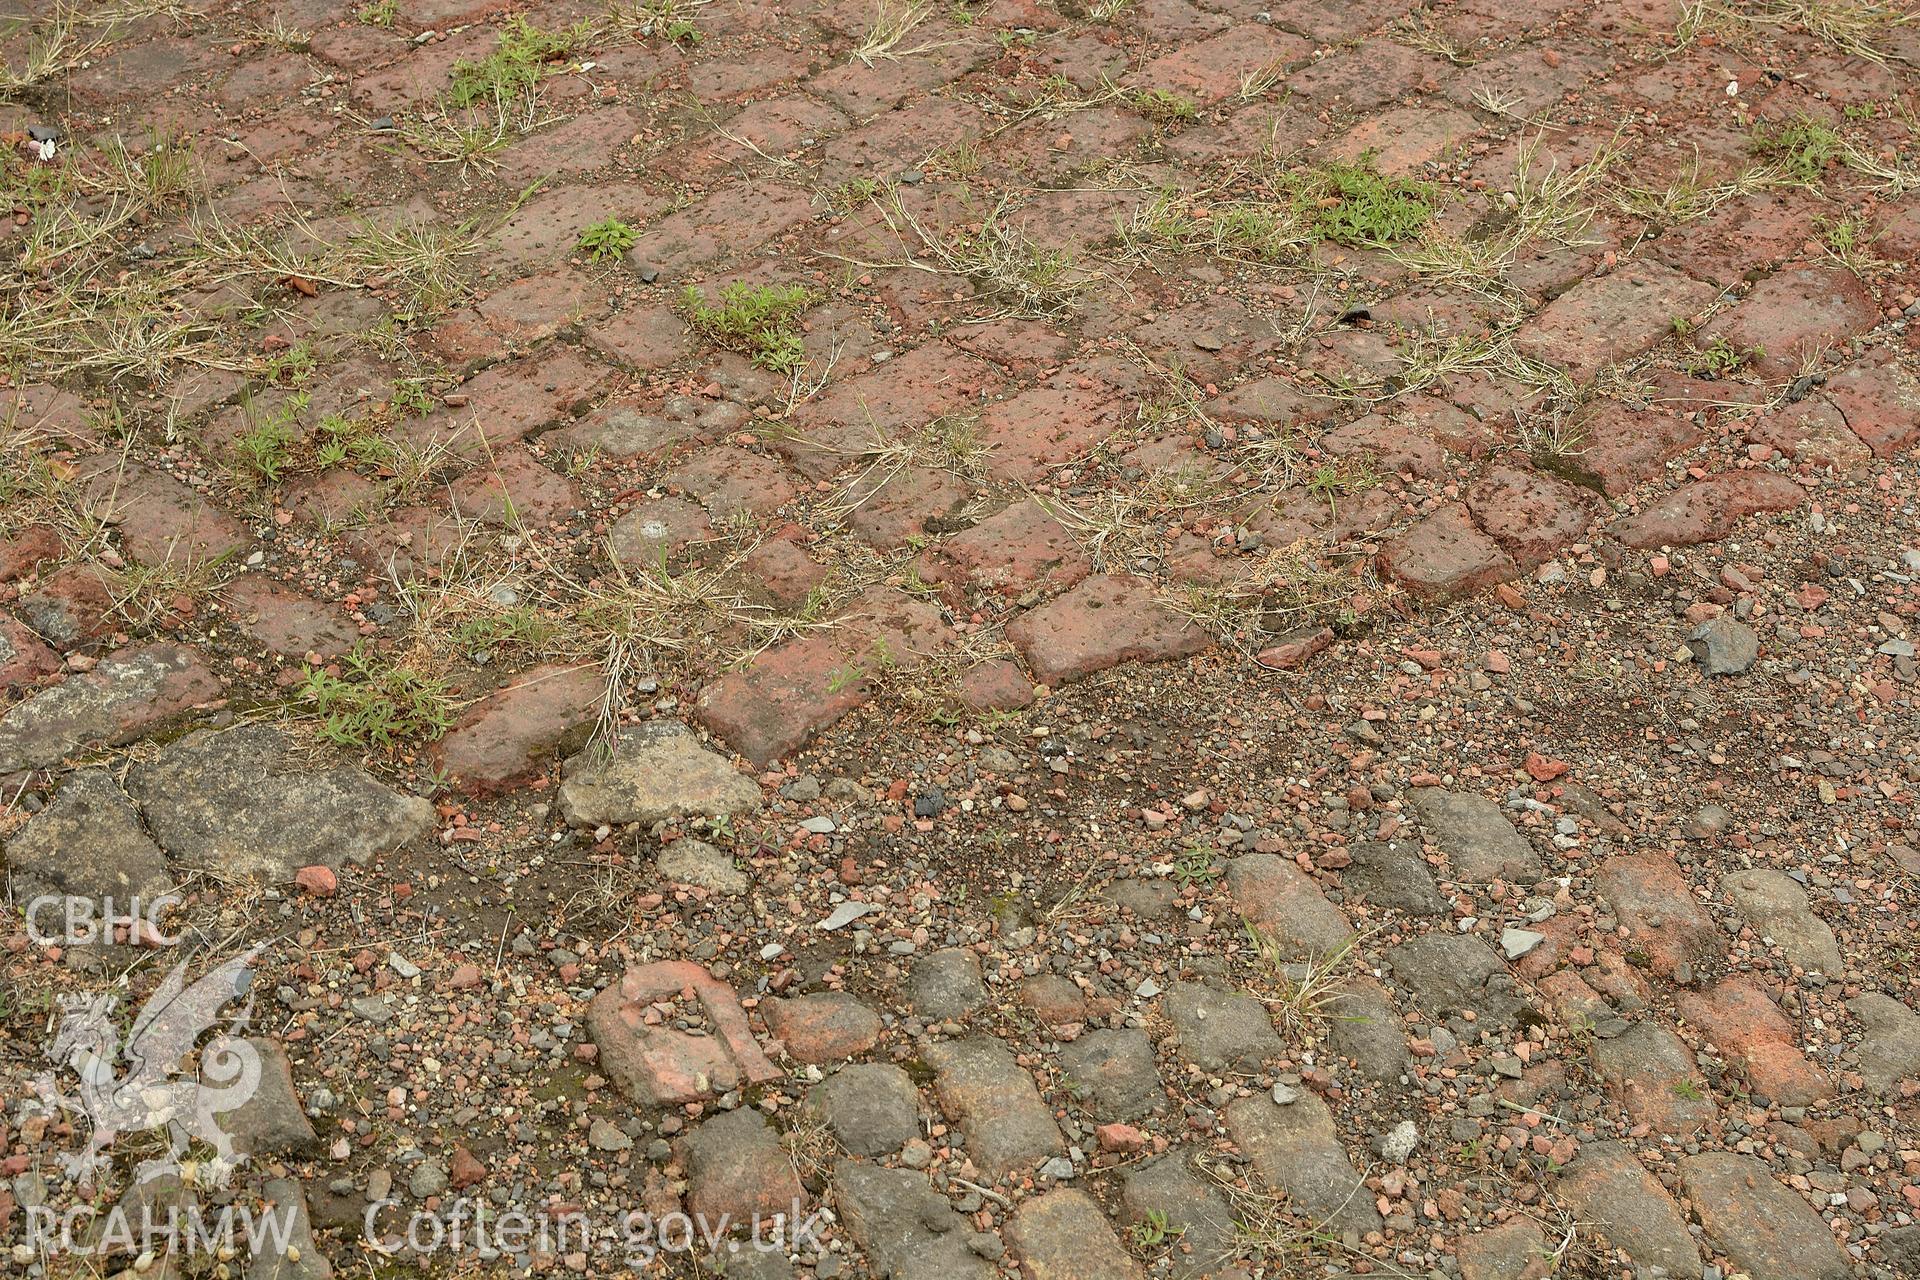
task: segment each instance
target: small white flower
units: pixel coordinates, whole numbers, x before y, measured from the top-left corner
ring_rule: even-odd
[[[56,152],[56,141],[49,139],[36,144],[37,157],[43,162],[52,160]]]
[[[1740,85],[1739,80],[1735,79],[1729,81],[1725,89],[1726,96],[1730,97],[1736,97],[1740,91]]]

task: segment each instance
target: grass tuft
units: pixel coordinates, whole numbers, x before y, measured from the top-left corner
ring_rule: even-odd
[[[621,258],[638,242],[638,231],[631,225],[616,217],[609,217],[583,230],[576,248],[592,262]]]
[[[1317,237],[1348,247],[1379,247],[1411,239],[1429,224],[1438,208],[1439,196],[1432,184],[1409,179],[1386,177],[1373,168],[1371,151],[1356,164],[1327,163],[1302,170],[1290,178],[1288,186],[1295,204],[1307,217]]]
[[[389,749],[408,741],[439,739],[452,724],[454,707],[446,682],[403,665],[389,662],[361,647],[341,660],[342,676],[333,676],[323,670],[308,668],[296,696],[321,718],[323,737],[337,745]]]
[[[697,286],[687,285],[680,300],[691,327],[719,346],[750,355],[754,363],[777,373],[792,373],[806,361],[797,318],[812,299],[805,286],[733,283],[720,289],[717,303],[710,302]]]
[[[1795,181],[1810,188],[1818,187],[1827,168],[1842,155],[1842,138],[1838,131],[1826,123],[1804,115],[1780,123],[1756,122],[1751,133],[1749,147],[1755,155],[1778,162]]]
[[[481,59],[460,59],[452,68],[451,102],[461,107],[533,97],[543,79],[561,70],[558,65],[583,48],[598,34],[594,23],[583,20],[558,31],[545,31],[522,16],[516,16],[501,30],[494,49]]]

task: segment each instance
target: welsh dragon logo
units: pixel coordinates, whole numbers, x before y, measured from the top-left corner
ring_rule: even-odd
[[[223,1186],[246,1157],[214,1118],[249,1101],[258,1089],[263,1067],[258,1049],[243,1037],[252,1009],[250,964],[261,949],[258,945],[187,984],[185,961],[173,968],[135,1016],[123,1043],[113,1013],[120,997],[112,994],[62,999],[60,1022],[48,1054],[56,1067],[36,1077],[22,1110],[30,1114],[67,1114],[87,1121],[89,1137],[83,1149],[60,1156],[63,1169],[76,1180],[105,1173],[113,1144],[124,1135],[158,1132],[166,1141],[167,1153],[142,1162],[133,1173],[136,1185],[169,1173],[204,1185]],[[190,1164],[189,1151],[196,1140],[213,1150],[212,1160]],[[234,1000],[244,1002],[222,1025],[221,1009]],[[68,1073],[78,1082],[74,1093],[63,1092],[61,1076]],[[182,1064],[199,1047],[197,1075]],[[202,1036],[218,1028],[216,1035],[201,1047]]]

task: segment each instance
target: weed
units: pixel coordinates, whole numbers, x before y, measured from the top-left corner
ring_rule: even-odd
[[[852,58],[870,68],[880,59],[895,59],[933,50],[948,42],[931,42],[903,48],[905,41],[933,12],[933,0],[878,0],[874,19],[867,33],[852,51]]]
[[[454,706],[445,682],[403,665],[391,664],[361,646],[341,660],[343,675],[337,676],[309,667],[295,695],[322,719],[322,736],[339,745],[388,749],[408,740],[438,738],[451,726]]]
[[[1284,62],[1276,61],[1245,73],[1240,81],[1239,96],[1242,101],[1253,101],[1262,97],[1285,79],[1286,69]]]
[[[335,413],[322,416],[315,427],[314,461],[319,468],[328,469],[356,462],[383,465],[391,461],[397,453],[396,446],[377,432],[369,422]]]
[[[402,378],[395,382],[390,402],[397,411],[408,417],[422,417],[433,410],[435,402],[431,392],[429,379],[421,378]]]
[[[1330,517],[1338,519],[1337,501],[1340,496],[1362,492],[1377,485],[1378,478],[1369,462],[1363,458],[1350,457],[1328,460],[1317,465],[1308,475],[1305,486],[1309,493],[1327,502]]]
[[[448,634],[453,646],[471,658],[493,657],[504,651],[527,653],[540,651],[552,637],[552,625],[528,605],[515,605],[462,618],[452,625]]]
[[[1750,135],[1749,148],[1756,155],[1777,161],[1794,181],[1810,188],[1818,188],[1826,169],[1840,157],[1843,137],[1827,123],[1801,115],[1775,125],[1763,121],[1755,124]]]
[[[1379,247],[1412,238],[1430,222],[1438,206],[1438,194],[1430,184],[1410,179],[1386,177],[1373,168],[1373,153],[1367,152],[1357,164],[1325,163],[1292,174],[1286,184],[1296,205],[1320,238],[1348,247]]]
[[[272,410],[256,416],[248,407],[249,427],[235,440],[234,449],[239,464],[252,478],[270,485],[277,484],[293,466],[293,447],[298,437],[294,422],[307,405],[307,396],[302,393],[290,398]]]
[[[1174,1241],[1184,1234],[1184,1227],[1171,1225],[1166,1213],[1158,1209],[1148,1209],[1130,1230],[1132,1241],[1137,1248],[1147,1249],[1156,1248]]]
[[[1693,1101],[1701,1100],[1704,1095],[1698,1084],[1690,1078],[1683,1078],[1673,1083],[1671,1087],[1674,1094],[1681,1098]]]
[[[530,99],[518,107],[504,99],[464,109],[443,101],[427,118],[403,120],[393,130],[400,140],[425,158],[428,164],[457,166],[459,176],[464,178],[469,169],[489,170],[497,166],[495,154],[515,142],[538,124]]]
[[[256,41],[274,46],[288,52],[303,53],[310,51],[311,33],[289,26],[281,16],[275,15],[265,24],[254,28],[249,35]]]
[[[317,361],[310,345],[302,341],[271,357],[262,368],[262,378],[269,382],[298,386],[310,382],[317,369]]]
[[[542,80],[559,70],[555,65],[584,47],[598,32],[593,22],[583,20],[558,31],[545,31],[521,16],[514,16],[500,32],[494,49],[481,59],[460,59],[451,70],[451,101],[459,107],[532,98]]]
[[[0,98],[12,99],[22,92],[56,79],[78,69],[106,46],[112,35],[112,27],[94,27],[81,9],[56,2],[45,15],[28,23],[23,59],[17,63],[10,61],[0,66]]]
[[[1839,52],[1883,65],[1894,56],[1885,45],[1899,27],[1915,22],[1917,16],[1909,7],[1876,0],[1746,0],[1736,6],[1719,0],[1685,0],[1675,35],[1674,51],[1686,48],[1702,35],[1712,34],[1723,38],[1761,27],[1773,33],[1801,32]]]
[[[968,138],[962,138],[933,151],[922,167],[925,172],[934,177],[956,180],[964,180],[977,176],[985,165],[976,141]]]
[[[614,35],[636,40],[658,37],[674,44],[696,45],[703,38],[697,23],[699,12],[712,0],[635,0],[626,4],[615,0],[609,6],[607,26]]]
[[[1816,220],[1821,240],[1828,254],[1856,275],[1864,276],[1873,269],[1878,261],[1869,248],[1878,235],[1864,217],[1852,213],[1840,218]]]
[[[1518,439],[1538,467],[1562,475],[1585,450],[1588,430],[1560,401],[1555,401],[1548,410],[1523,419],[1518,424]]]
[[[464,262],[481,250],[481,240],[472,221],[449,227],[410,218],[388,227],[363,218],[349,237],[341,256],[347,268],[381,286],[400,314],[411,321],[433,314],[466,295],[469,288]]]
[[[803,285],[752,285],[736,281],[720,289],[717,305],[709,302],[697,286],[688,285],[680,300],[691,326],[717,345],[752,356],[754,363],[777,373],[792,373],[804,363],[805,357],[797,317],[812,300],[809,292]]]
[[[1312,240],[1293,207],[1266,199],[1202,202],[1172,191],[1162,193],[1153,203],[1136,209],[1130,223],[1120,228],[1121,239],[1139,251],[1154,246],[1168,246],[1243,262],[1270,264],[1296,259]]]
[[[1490,114],[1519,119],[1518,109],[1524,102],[1523,95],[1499,90],[1489,85],[1483,85],[1474,89],[1471,96],[1474,103]]]
[[[786,1127],[779,1140],[794,1168],[804,1182],[815,1183],[830,1172],[836,1159],[844,1150],[837,1138],[832,1126],[818,1109],[812,1106],[803,1106],[786,1111]]]
[[[1337,983],[1353,952],[1359,935],[1354,935],[1326,954],[1297,963],[1286,960],[1287,950],[1277,935],[1244,921],[1245,932],[1259,963],[1269,994],[1261,997],[1282,1029],[1311,1040],[1318,1037],[1320,1024],[1335,1016],[1333,1009],[1345,996]]]
[[[1403,46],[1441,57],[1456,66],[1471,66],[1475,60],[1465,45],[1444,33],[1423,25],[1410,15],[1389,29],[1389,37]]]
[[[1039,318],[1056,316],[1071,309],[1079,295],[1094,282],[1095,276],[1081,269],[1068,251],[1041,246],[1005,219],[1007,204],[1003,201],[983,219],[978,228],[948,227],[935,234],[907,208],[896,190],[879,208],[893,230],[913,233],[932,261],[922,261],[909,256],[902,265],[950,274],[970,280],[984,295],[1003,304],[1002,314]]]
[[[857,177],[848,180],[825,194],[830,207],[839,212],[848,212],[875,199],[881,190],[881,185],[875,178]]]
[[[1738,371],[1743,366],[1764,355],[1763,348],[1737,349],[1726,337],[1718,337],[1681,366],[1691,375],[1713,379],[1723,379]]]
[[[1701,163],[1697,155],[1686,171],[1662,189],[1643,188],[1627,184],[1616,184],[1611,193],[1613,202],[1625,212],[1644,221],[1662,225],[1682,224],[1707,216],[1728,202],[1784,185],[1792,180],[1786,167],[1778,162],[1753,166],[1728,179],[1710,183],[1703,178]]]
[[[583,230],[576,247],[591,261],[598,262],[608,259],[618,259],[634,247],[638,239],[638,230],[617,217],[610,217]]]
[[[361,23],[382,28],[391,28],[397,19],[397,0],[371,0],[358,10],[357,17]]]
[[[1220,878],[1223,873],[1216,867],[1212,851],[1203,846],[1195,845],[1182,850],[1172,861],[1173,877],[1184,886],[1207,885]]]
[[[1198,105],[1192,100],[1166,89],[1154,89],[1137,92],[1131,99],[1132,105],[1150,122],[1164,127],[1194,121],[1198,115]]]
[[[212,557],[197,557],[190,554],[174,555],[171,547],[167,557],[153,564],[129,564],[105,575],[113,613],[136,628],[145,628],[180,614],[184,603],[197,603],[213,595],[230,576],[231,552]]]

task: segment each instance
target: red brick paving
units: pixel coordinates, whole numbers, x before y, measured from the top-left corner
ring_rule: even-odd
[[[1334,292],[1297,271],[1168,252],[1147,260],[1111,252],[1145,197],[1126,174],[1216,197],[1244,194],[1229,170],[1263,141],[1434,182],[1449,235],[1497,228],[1529,133],[1508,112],[1548,111],[1564,125],[1534,158],[1538,172],[1596,156],[1622,122],[1616,169],[1651,188],[1688,179],[1653,114],[1696,109],[1703,183],[1750,164],[1748,122],[1815,110],[1808,75],[1859,103],[1898,83],[1877,68],[1855,85],[1831,53],[1799,36],[1757,51],[1696,44],[1663,61],[1645,58],[1672,6],[1630,3],[1545,10],[1462,4],[1426,17],[1472,53],[1452,63],[1406,35],[1405,5],[1271,5],[1151,5],[1117,23],[1087,23],[1043,5],[1010,6],[964,28],[941,14],[872,66],[791,39],[802,20],[768,8],[693,45],[598,48],[594,75],[550,75],[545,128],[469,168],[423,165],[303,99],[318,74],[369,115],[411,116],[443,93],[453,64],[493,48],[493,5],[406,6],[391,31],[314,11],[305,54],[260,45],[236,61],[176,32],[137,32],[74,82],[80,112],[170,89],[172,117],[244,142],[245,152],[204,147],[200,163],[238,213],[284,220],[259,183],[293,180],[343,228],[341,193],[385,220],[478,218],[485,244],[468,297],[411,336],[438,401],[394,434],[441,460],[431,486],[388,516],[364,473],[298,474],[278,497],[297,525],[361,552],[371,568],[436,569],[449,543],[440,512],[547,539],[606,535],[632,554],[645,511],[698,503],[710,528],[669,520],[676,555],[695,538],[724,545],[797,518],[810,546],[851,534],[882,564],[943,587],[948,608],[986,607],[1041,684],[1128,660],[1195,653],[1191,630],[1141,620],[1186,585],[1234,582],[1249,547],[1212,536],[1231,522],[1321,546],[1351,543],[1377,553],[1379,578],[1421,600],[1444,600],[1528,575],[1589,541],[1601,558],[1719,539],[1818,502],[1819,471],[1896,456],[1920,441],[1920,401],[1895,327],[1911,277],[1898,256],[1860,278],[1820,249],[1828,209],[1807,190],[1764,187],[1681,217],[1644,217],[1583,191],[1598,213],[1578,244],[1526,244],[1502,294],[1471,280],[1423,280],[1379,250],[1319,246]],[[205,472],[138,455],[124,463],[82,459],[129,559],[148,565],[241,556],[262,530]],[[1023,315],[985,280],[928,270],[938,255],[840,184],[889,181],[935,236],[970,234],[1004,197],[1003,226],[1081,259],[1089,287],[1048,316]],[[808,380],[793,384],[689,335],[675,306],[681,287],[739,278],[806,283]],[[351,346],[387,309],[378,284],[296,301],[283,332],[329,353],[310,406],[357,413],[391,395],[398,368]],[[1093,533],[1037,519],[1034,492],[1079,509],[1189,469],[1217,485],[1196,522],[1162,496],[1129,508],[1131,561]],[[1326,504],[1271,490],[1233,507],[1281,433],[1299,448],[1371,468],[1379,486]],[[287,392],[217,371],[177,379],[187,437],[225,459],[249,422],[242,401],[285,402]],[[866,585],[820,552],[731,558],[741,596],[786,608]],[[1570,380],[1543,390],[1500,364],[1397,387],[1411,344],[1492,334]],[[783,727],[709,700],[710,718],[756,758],[793,749],[851,695],[811,693]],[[1097,92],[1105,75],[1129,93],[1163,89],[1192,103],[1191,121],[1145,117],[1125,97],[1009,118],[1005,103]],[[1091,571],[1144,575],[1115,603],[1137,635],[1072,640]],[[85,408],[63,387],[20,389],[21,421],[89,440]],[[875,461],[938,420],[969,422],[975,458]],[[846,644],[804,638],[761,660],[803,682],[838,669]],[[612,216],[635,228],[626,257],[593,264],[574,252],[581,230]],[[697,93],[714,124],[668,125],[659,94]],[[1717,381],[1678,374],[1727,347],[1745,360]],[[1916,242],[1911,214],[1888,202],[1884,247]],[[1871,147],[1891,137],[1875,116],[1841,121]],[[871,18],[838,12],[822,21],[850,42]],[[1015,15],[1046,38],[997,43]],[[699,685],[743,679],[697,669]]]

